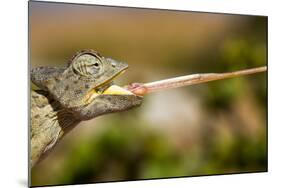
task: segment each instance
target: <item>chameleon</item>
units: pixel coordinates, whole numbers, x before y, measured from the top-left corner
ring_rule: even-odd
[[[82,121],[89,120],[101,115],[128,110],[132,108],[140,106],[143,100],[143,97],[135,94],[121,87],[114,85],[113,80],[127,69],[128,64],[104,57],[94,50],[81,50],[71,57],[64,67],[38,67],[32,68],[30,76],[32,82],[40,89],[31,91],[30,97],[31,101],[30,146],[31,153],[30,160],[31,167],[34,166],[46,156],[63,137],[66,133],[74,128]]]
[[[133,83],[123,88],[113,84],[113,80],[128,68],[127,64],[108,58],[102,56],[94,50],[83,50],[76,53],[68,62],[66,66],[62,67],[39,67],[31,69],[31,81],[41,89],[32,91],[31,92],[31,168],[47,155],[67,132],[71,130],[82,121],[89,120],[101,115],[116,112],[124,111],[141,105],[145,94],[162,90],[197,84],[218,80],[267,71],[266,66],[225,73],[208,73],[187,75],[148,83]]]

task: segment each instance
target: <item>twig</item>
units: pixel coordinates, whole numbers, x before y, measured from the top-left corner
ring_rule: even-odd
[[[132,92],[137,95],[143,95],[161,90],[174,88],[192,85],[211,81],[224,79],[231,78],[244,75],[253,74],[261,72],[265,72],[267,69],[266,65],[262,67],[254,68],[237,71],[233,72],[225,73],[209,73],[195,74],[184,76],[176,77],[148,83],[134,83],[129,85],[126,89],[130,90]]]

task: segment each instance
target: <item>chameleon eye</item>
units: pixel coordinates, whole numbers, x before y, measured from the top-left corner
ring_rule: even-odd
[[[95,62],[93,65],[96,67],[100,66],[99,65],[99,63]]]
[[[99,74],[102,69],[102,65],[100,60],[96,57],[92,55],[88,54],[86,54],[79,56],[73,63],[73,68],[74,72],[80,75],[85,76],[87,77],[92,76]]]

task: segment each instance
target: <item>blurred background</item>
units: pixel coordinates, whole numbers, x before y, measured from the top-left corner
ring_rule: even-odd
[[[81,123],[62,140],[48,157],[32,169],[32,185],[53,185],[157,178],[267,171],[267,81],[266,72],[253,75],[213,82],[155,93],[146,96],[141,107],[125,112],[106,115]],[[203,13],[129,8],[33,2],[29,2],[30,61],[31,67],[42,66],[63,66],[72,55],[82,49],[94,49],[104,56],[128,63],[130,68],[115,83],[122,86],[134,82],[149,82],[172,77],[205,72],[225,72],[267,65],[267,17]],[[37,88],[33,84],[31,89]]]

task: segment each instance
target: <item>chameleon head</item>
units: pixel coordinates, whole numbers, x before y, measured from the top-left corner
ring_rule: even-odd
[[[61,105],[65,108],[76,110],[84,107],[94,102],[98,97],[102,99],[101,95],[109,95],[118,99],[118,95],[134,95],[126,90],[115,89],[115,87],[108,89],[112,84],[113,79],[122,73],[128,68],[127,64],[116,61],[112,59],[103,57],[93,50],[83,50],[74,55],[70,60],[67,67],[63,68],[59,68],[41,67],[32,69],[31,74],[31,79],[33,83],[42,89],[47,90],[55,100],[59,101]],[[108,103],[108,96],[107,101]]]

